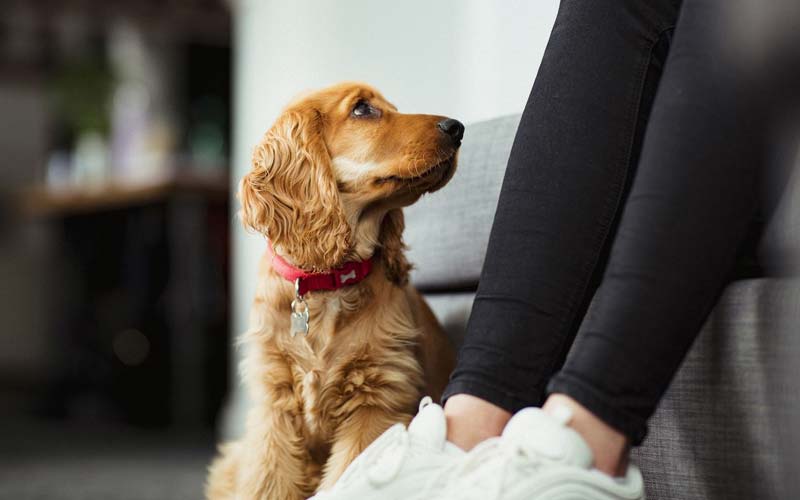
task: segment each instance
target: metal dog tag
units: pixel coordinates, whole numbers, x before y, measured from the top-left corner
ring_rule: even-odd
[[[309,328],[308,324],[309,314],[309,310],[308,305],[299,292],[300,280],[299,277],[295,282],[295,298],[291,304],[291,327],[290,334],[293,339],[297,333],[301,333],[307,336]]]
[[[308,308],[304,301],[302,302],[303,308],[301,311],[296,310],[297,301],[292,301],[291,326],[291,337],[294,338],[298,332],[306,336],[309,328],[308,325],[308,319],[309,317]]]

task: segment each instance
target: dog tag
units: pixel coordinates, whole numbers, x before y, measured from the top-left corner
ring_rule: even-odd
[[[292,311],[291,316],[291,337],[294,338],[298,332],[306,336],[309,328],[308,323],[309,316],[308,307],[305,301],[302,299],[292,301],[291,307]]]

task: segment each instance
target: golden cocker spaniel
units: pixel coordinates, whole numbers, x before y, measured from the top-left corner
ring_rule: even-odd
[[[452,347],[420,294],[407,283],[410,266],[404,255],[402,208],[415,202],[423,193],[439,190],[453,176],[464,127],[458,121],[439,116],[401,113],[375,89],[363,84],[343,83],[306,95],[287,107],[254,150],[252,169],[240,183],[241,217],[246,226],[267,236],[270,246],[261,260],[249,331],[243,336],[248,348],[242,371],[253,403],[242,439],[221,447],[221,453],[211,466],[207,488],[209,499],[299,500],[332,486],[352,460],[381,433],[396,422],[408,423],[422,394],[439,397],[455,362]],[[323,277],[329,288],[313,288],[314,276]]]

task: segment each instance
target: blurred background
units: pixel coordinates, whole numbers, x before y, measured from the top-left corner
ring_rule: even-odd
[[[231,85],[232,36],[230,7],[219,0],[2,0],[0,8],[0,306],[0,498],[200,498],[205,467],[213,448],[215,423],[229,383],[229,292]]]
[[[251,149],[293,95],[343,80],[363,80],[376,86],[402,111],[449,115],[467,123],[522,112],[558,9],[558,0],[469,0],[381,2],[366,0],[0,0],[0,499],[200,499],[206,470],[217,440],[238,435],[248,403],[238,383],[236,336],[245,330],[264,238],[244,232],[236,220],[235,184],[248,169]]]

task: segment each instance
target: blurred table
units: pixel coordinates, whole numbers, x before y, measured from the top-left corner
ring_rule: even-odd
[[[188,195],[201,196],[211,201],[227,201],[229,193],[229,186],[227,175],[198,175],[180,174],[158,180],[133,183],[110,182],[106,184],[89,187],[69,187],[57,188],[42,186],[24,190],[19,198],[21,208],[27,215],[39,217],[56,217],[110,210],[153,203],[175,196]]]
[[[52,311],[47,311],[52,351],[57,358],[46,395],[42,399],[42,412],[51,416],[99,419],[153,427],[178,425],[184,428],[212,426],[228,386],[228,333],[229,185],[226,177],[179,175],[148,183],[130,184],[108,184],[97,188],[69,189],[33,188],[19,195],[19,206],[30,223],[43,225],[53,241],[55,259],[46,286]]]

